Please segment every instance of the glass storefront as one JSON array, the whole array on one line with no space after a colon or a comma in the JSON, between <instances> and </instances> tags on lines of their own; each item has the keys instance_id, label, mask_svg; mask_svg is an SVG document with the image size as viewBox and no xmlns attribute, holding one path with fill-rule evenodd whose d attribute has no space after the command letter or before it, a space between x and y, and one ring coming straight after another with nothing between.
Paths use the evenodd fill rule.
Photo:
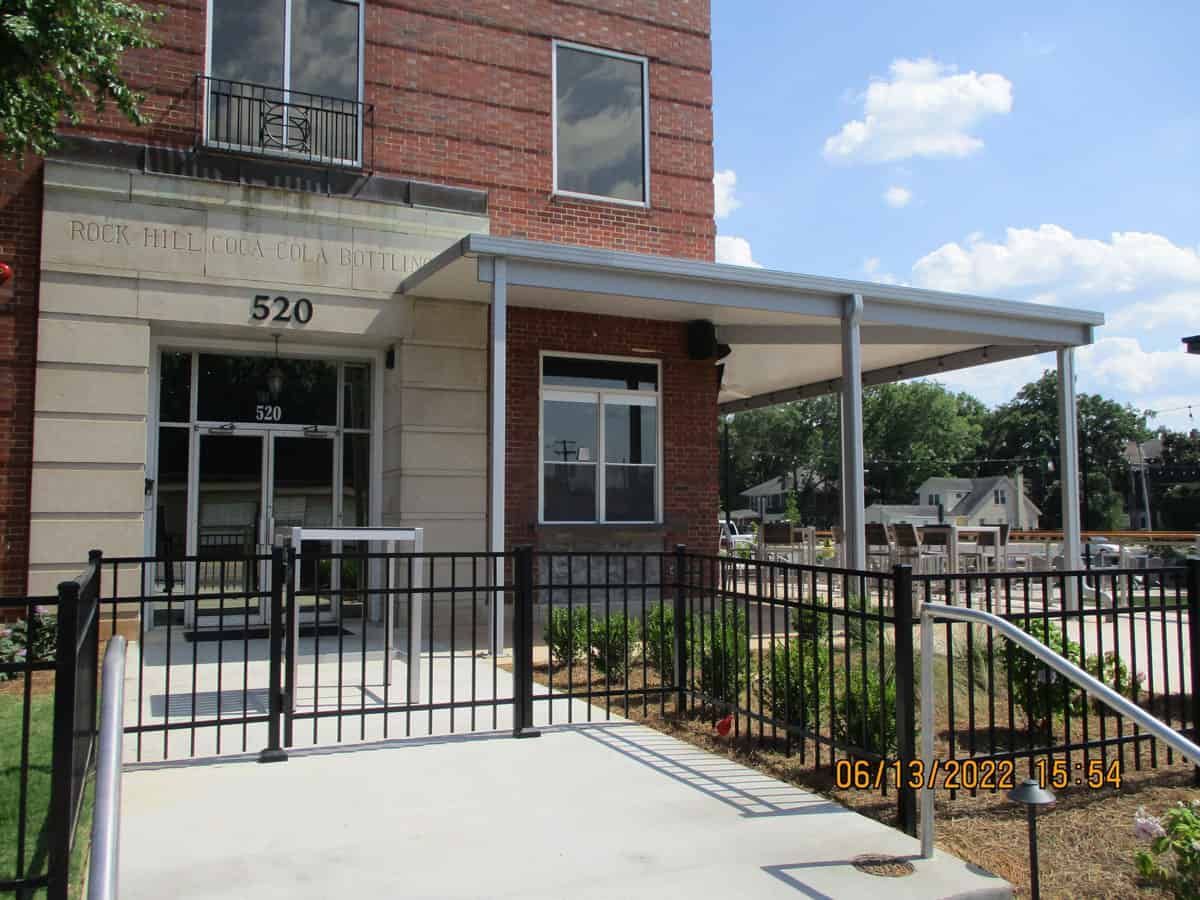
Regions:
<instances>
[{"instance_id":1,"label":"glass storefront","mask_svg":"<svg viewBox=\"0 0 1200 900\"><path fill-rule=\"evenodd\" d=\"M158 397L159 411L155 497L155 554L165 561L193 557L191 564L160 564L155 574L156 591L191 595L185 616L189 626L217 626L223 619L258 624L265 620L265 602L254 595L267 583L265 565L237 561L237 557L268 554L272 544L289 538L293 527L360 527L369 524L372 409L371 369L364 363L260 355L236 355L171 350L160 354ZM322 620L335 616L339 591L362 587L358 566L300 564L298 599L304 611ZM331 552L333 545L304 543L300 555Z\"/></svg>"}]
</instances>

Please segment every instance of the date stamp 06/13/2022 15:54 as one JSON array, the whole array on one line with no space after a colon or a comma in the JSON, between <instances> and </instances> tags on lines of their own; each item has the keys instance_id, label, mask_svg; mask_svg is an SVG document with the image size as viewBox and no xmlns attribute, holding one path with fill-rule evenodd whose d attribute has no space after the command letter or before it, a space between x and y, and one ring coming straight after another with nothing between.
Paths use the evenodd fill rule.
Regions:
<instances>
[{"instance_id":1,"label":"date stamp 06/13/2022 15:54","mask_svg":"<svg viewBox=\"0 0 1200 900\"><path fill-rule=\"evenodd\" d=\"M1015 760L936 759L927 767L923 760L914 760L905 765L901 760L842 760L835 762L835 789L877 790L887 786L895 788L905 786L915 790L927 788L955 790L1012 790L1020 781ZM1044 788L1059 790L1074 786L1097 790L1108 787L1119 788L1121 783L1121 767L1119 758L1107 761L1099 759L1078 760L1048 759L1033 760L1031 775Z\"/></svg>"}]
</instances>

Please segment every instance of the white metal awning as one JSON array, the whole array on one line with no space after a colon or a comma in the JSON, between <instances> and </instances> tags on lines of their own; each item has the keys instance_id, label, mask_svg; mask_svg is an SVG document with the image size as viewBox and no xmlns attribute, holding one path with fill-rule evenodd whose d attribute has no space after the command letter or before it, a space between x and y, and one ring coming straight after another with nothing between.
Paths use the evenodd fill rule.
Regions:
<instances>
[{"instance_id":1,"label":"white metal awning","mask_svg":"<svg viewBox=\"0 0 1200 900\"><path fill-rule=\"evenodd\" d=\"M413 296L490 302L496 259L505 259L508 305L663 320L710 319L717 327L718 340L729 345L720 400L723 411L737 411L839 390L842 366L841 334L846 298L862 296L861 339L863 385L879 384L1092 343L1094 329L1105 321L1100 313L966 295L712 263L472 234L436 257L404 281L400 292Z\"/></svg>"}]
</instances>

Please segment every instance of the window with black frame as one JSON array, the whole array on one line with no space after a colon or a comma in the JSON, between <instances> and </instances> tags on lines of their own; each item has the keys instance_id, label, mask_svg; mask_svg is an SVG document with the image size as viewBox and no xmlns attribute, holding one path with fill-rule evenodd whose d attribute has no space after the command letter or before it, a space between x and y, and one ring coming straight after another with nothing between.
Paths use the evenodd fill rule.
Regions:
<instances>
[{"instance_id":1,"label":"window with black frame","mask_svg":"<svg viewBox=\"0 0 1200 900\"><path fill-rule=\"evenodd\" d=\"M541 463L542 467L541 520L548 523L621 522L648 523L659 521L659 366L655 363L594 358L545 356L542 361Z\"/></svg>"},{"instance_id":2,"label":"window with black frame","mask_svg":"<svg viewBox=\"0 0 1200 900\"><path fill-rule=\"evenodd\" d=\"M648 66L646 59L557 41L554 46L554 193L607 200L636 205L649 205Z\"/></svg>"},{"instance_id":3,"label":"window with black frame","mask_svg":"<svg viewBox=\"0 0 1200 900\"><path fill-rule=\"evenodd\" d=\"M322 161L355 164L361 161L361 0L262 0L250 4L240 0L211 0L210 67L206 80L207 142L218 147L294 155Z\"/></svg>"}]
</instances>

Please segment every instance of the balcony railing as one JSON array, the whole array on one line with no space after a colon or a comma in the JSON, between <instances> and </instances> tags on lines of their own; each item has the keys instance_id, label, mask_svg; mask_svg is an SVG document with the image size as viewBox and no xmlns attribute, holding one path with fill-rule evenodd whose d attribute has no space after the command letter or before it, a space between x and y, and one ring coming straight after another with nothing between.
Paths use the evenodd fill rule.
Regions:
<instances>
[{"instance_id":1,"label":"balcony railing","mask_svg":"<svg viewBox=\"0 0 1200 900\"><path fill-rule=\"evenodd\" d=\"M258 155L277 156L315 164L355 168L370 168L363 149L372 146L373 107L358 101L269 86L198 75L196 97L196 128L202 144L208 148Z\"/></svg>"}]
</instances>

